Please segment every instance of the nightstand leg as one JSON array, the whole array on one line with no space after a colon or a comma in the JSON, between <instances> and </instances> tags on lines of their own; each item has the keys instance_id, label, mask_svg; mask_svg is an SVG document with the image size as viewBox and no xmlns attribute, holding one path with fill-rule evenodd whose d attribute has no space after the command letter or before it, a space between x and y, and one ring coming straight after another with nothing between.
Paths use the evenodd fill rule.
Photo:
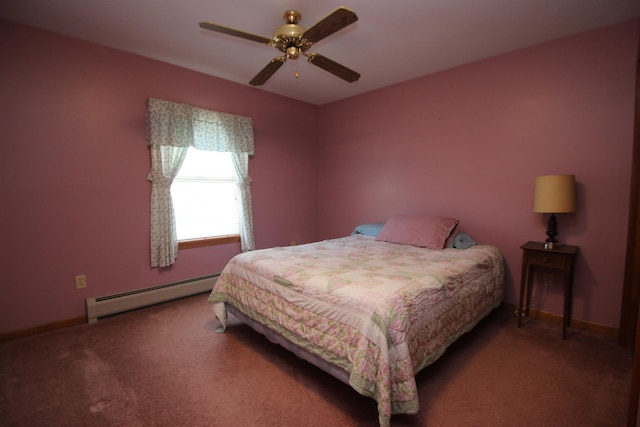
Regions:
<instances>
[{"instance_id":1,"label":"nightstand leg","mask_svg":"<svg viewBox=\"0 0 640 427\"><path fill-rule=\"evenodd\" d=\"M563 339L567 338L566 337L566 328L570 326L571 318L572 287L572 280L571 267L568 272L565 269L564 278L564 305L563 328Z\"/></svg>"},{"instance_id":2,"label":"nightstand leg","mask_svg":"<svg viewBox=\"0 0 640 427\"><path fill-rule=\"evenodd\" d=\"M523 304L525 293L527 292L528 276L527 259L526 250L523 254L522 268L521 275L521 281L519 301L518 308L518 321L517 325L519 329L521 326L522 318L524 314L524 308Z\"/></svg>"},{"instance_id":3,"label":"nightstand leg","mask_svg":"<svg viewBox=\"0 0 640 427\"><path fill-rule=\"evenodd\" d=\"M526 300L525 313L526 317L530 317L531 296L532 292L530 280L532 267L530 265L527 269L526 276Z\"/></svg>"}]
</instances>

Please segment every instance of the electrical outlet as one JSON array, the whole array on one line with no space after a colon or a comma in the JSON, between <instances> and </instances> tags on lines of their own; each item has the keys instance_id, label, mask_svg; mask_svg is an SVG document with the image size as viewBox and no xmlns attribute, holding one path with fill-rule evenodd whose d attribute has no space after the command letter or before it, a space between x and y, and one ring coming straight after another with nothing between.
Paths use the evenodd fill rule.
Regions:
<instances>
[{"instance_id":1,"label":"electrical outlet","mask_svg":"<svg viewBox=\"0 0 640 427\"><path fill-rule=\"evenodd\" d=\"M82 274L84 275L76 275L75 278L76 289L83 289L87 287L87 282L86 275Z\"/></svg>"},{"instance_id":2,"label":"electrical outlet","mask_svg":"<svg viewBox=\"0 0 640 427\"><path fill-rule=\"evenodd\" d=\"M544 273L546 274L543 274L543 283L546 289L552 286L553 282L553 275L548 273Z\"/></svg>"}]
</instances>

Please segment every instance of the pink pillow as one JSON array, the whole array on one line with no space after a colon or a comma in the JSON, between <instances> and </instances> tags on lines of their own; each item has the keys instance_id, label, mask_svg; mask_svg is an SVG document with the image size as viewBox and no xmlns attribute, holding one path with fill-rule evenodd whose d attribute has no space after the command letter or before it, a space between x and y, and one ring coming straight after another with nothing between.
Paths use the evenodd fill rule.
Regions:
<instances>
[{"instance_id":1,"label":"pink pillow","mask_svg":"<svg viewBox=\"0 0 640 427\"><path fill-rule=\"evenodd\" d=\"M387 221L375 240L410 245L435 249L443 249L448 236L458 223L456 219L427 215L396 215Z\"/></svg>"}]
</instances>

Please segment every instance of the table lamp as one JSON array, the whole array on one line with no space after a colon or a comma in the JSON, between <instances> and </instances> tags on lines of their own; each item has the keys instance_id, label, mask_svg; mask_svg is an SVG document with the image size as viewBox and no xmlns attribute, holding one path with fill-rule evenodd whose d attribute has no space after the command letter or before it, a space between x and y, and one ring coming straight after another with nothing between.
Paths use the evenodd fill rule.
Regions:
<instances>
[{"instance_id":1,"label":"table lamp","mask_svg":"<svg viewBox=\"0 0 640 427\"><path fill-rule=\"evenodd\" d=\"M550 213L548 221L546 233L548 237L545 242L545 249L553 249L557 247L558 243L556 238L557 234L557 220L555 215L561 213L572 213L576 211L575 180L575 175L548 175L537 177L535 183L534 212L539 213Z\"/></svg>"}]
</instances>

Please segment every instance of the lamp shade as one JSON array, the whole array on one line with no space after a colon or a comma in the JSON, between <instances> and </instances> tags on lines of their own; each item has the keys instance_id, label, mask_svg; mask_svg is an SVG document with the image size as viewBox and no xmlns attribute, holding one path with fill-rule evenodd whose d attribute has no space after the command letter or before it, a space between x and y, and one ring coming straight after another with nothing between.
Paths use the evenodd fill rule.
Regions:
<instances>
[{"instance_id":1,"label":"lamp shade","mask_svg":"<svg viewBox=\"0 0 640 427\"><path fill-rule=\"evenodd\" d=\"M548 175L537 177L535 183L534 212L539 213L571 213L576 211L575 179L575 175Z\"/></svg>"}]
</instances>

